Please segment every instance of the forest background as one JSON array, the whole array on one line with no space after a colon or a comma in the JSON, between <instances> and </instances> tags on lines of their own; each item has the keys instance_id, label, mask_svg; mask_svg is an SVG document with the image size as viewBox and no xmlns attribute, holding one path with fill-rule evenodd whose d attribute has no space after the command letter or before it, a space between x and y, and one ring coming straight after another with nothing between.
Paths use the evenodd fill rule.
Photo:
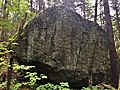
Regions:
<instances>
[{"instance_id":1,"label":"forest background","mask_svg":"<svg viewBox=\"0 0 120 90\"><path fill-rule=\"evenodd\" d=\"M48 78L42 74L41 77L38 77L36 73L32 73L28 72L27 77L30 77L30 81L26 83L20 83L14 84L14 78L18 76L10 77L12 76L12 72L10 71L14 70L16 75L20 69L27 70L35 67L33 66L21 66L17 64L11 65L12 60L15 56L14 51L15 53L15 48L17 47L17 43L16 43L24 28L34 17L39 15L42 12L48 8L54 6L62 5L78 13L84 18L96 22L108 33L110 41L110 47L109 51L111 66L112 71L113 69L112 76L112 81L111 85L114 87L118 86L119 69L120 47L120 1L118 0L0 0L0 75L1 80L0 87L3 88L7 88L7 90L10 90L10 88L15 88L12 90L16 90L23 85L25 86L25 85L29 86L33 88L36 88L36 84L35 84L37 80L41 80L41 78ZM68 86L69 85L65 83L65 84L62 83L61 86L57 86L54 88L63 88L64 84L66 86ZM51 87L54 87L54 85L50 84ZM41 88L45 88L44 86L42 87L41 85ZM49 86L49 83L48 85L45 86ZM40 90L42 89L37 89Z\"/></svg>"}]
</instances>

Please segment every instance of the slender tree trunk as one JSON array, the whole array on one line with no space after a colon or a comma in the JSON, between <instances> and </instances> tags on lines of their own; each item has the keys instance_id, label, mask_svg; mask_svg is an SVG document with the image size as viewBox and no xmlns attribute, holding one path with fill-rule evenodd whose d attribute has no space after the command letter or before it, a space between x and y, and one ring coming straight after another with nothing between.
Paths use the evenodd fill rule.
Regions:
<instances>
[{"instance_id":1,"label":"slender tree trunk","mask_svg":"<svg viewBox=\"0 0 120 90\"><path fill-rule=\"evenodd\" d=\"M120 38L120 29L119 16L119 12L118 14L119 10L117 6L117 1L115 1L115 5L116 17L116 21L117 29L119 32L119 40Z\"/></svg>"},{"instance_id":2,"label":"slender tree trunk","mask_svg":"<svg viewBox=\"0 0 120 90\"><path fill-rule=\"evenodd\" d=\"M41 0L39 0L39 11L41 11Z\"/></svg>"},{"instance_id":3,"label":"slender tree trunk","mask_svg":"<svg viewBox=\"0 0 120 90\"><path fill-rule=\"evenodd\" d=\"M13 67L13 60L15 56L13 54L10 59L9 64L10 66L8 68L7 81L7 86L6 90L10 90L11 80Z\"/></svg>"},{"instance_id":4,"label":"slender tree trunk","mask_svg":"<svg viewBox=\"0 0 120 90\"><path fill-rule=\"evenodd\" d=\"M3 7L3 19L6 19L7 17L6 6L8 2L8 0L5 0ZM5 31L4 26L1 32L0 42L1 41L5 41L6 35L6 29Z\"/></svg>"},{"instance_id":5,"label":"slender tree trunk","mask_svg":"<svg viewBox=\"0 0 120 90\"><path fill-rule=\"evenodd\" d=\"M4 13L3 17L6 17L6 6L8 1L6 0L5 1L4 6L3 11L4 9Z\"/></svg>"},{"instance_id":6,"label":"slender tree trunk","mask_svg":"<svg viewBox=\"0 0 120 90\"><path fill-rule=\"evenodd\" d=\"M86 18L86 9L85 4L86 4L85 0L82 0L83 4L83 17Z\"/></svg>"},{"instance_id":7,"label":"slender tree trunk","mask_svg":"<svg viewBox=\"0 0 120 90\"><path fill-rule=\"evenodd\" d=\"M39 0L39 11L41 11L45 9L45 4L43 0Z\"/></svg>"},{"instance_id":8,"label":"slender tree trunk","mask_svg":"<svg viewBox=\"0 0 120 90\"><path fill-rule=\"evenodd\" d=\"M99 7L100 11L100 18L101 26L102 28L104 24L104 20L103 17L104 19L103 12L103 8L102 10L103 6L101 2L100 4L100 9Z\"/></svg>"},{"instance_id":9,"label":"slender tree trunk","mask_svg":"<svg viewBox=\"0 0 120 90\"><path fill-rule=\"evenodd\" d=\"M31 0L30 3L30 10L32 13L33 9L33 0Z\"/></svg>"},{"instance_id":10,"label":"slender tree trunk","mask_svg":"<svg viewBox=\"0 0 120 90\"><path fill-rule=\"evenodd\" d=\"M97 5L98 1L99 0L96 0L95 3L95 11L94 22L97 22L97 9L98 3Z\"/></svg>"},{"instance_id":11,"label":"slender tree trunk","mask_svg":"<svg viewBox=\"0 0 120 90\"><path fill-rule=\"evenodd\" d=\"M17 40L18 38L19 40L23 31L24 26L26 22L27 17L27 13L25 13L25 16L23 20L21 20L21 23L19 29ZM22 41L18 40L18 44L19 43Z\"/></svg>"},{"instance_id":12,"label":"slender tree trunk","mask_svg":"<svg viewBox=\"0 0 120 90\"><path fill-rule=\"evenodd\" d=\"M118 90L120 90L120 73L119 75L119 79Z\"/></svg>"},{"instance_id":13,"label":"slender tree trunk","mask_svg":"<svg viewBox=\"0 0 120 90\"><path fill-rule=\"evenodd\" d=\"M2 12L4 5L4 0L2 0L1 7L0 6L1 9L0 14L0 18L3 17L3 13Z\"/></svg>"},{"instance_id":14,"label":"slender tree trunk","mask_svg":"<svg viewBox=\"0 0 120 90\"><path fill-rule=\"evenodd\" d=\"M110 42L109 51L110 62L111 68L111 81L112 87L113 85L116 89L118 86L118 79L119 77L117 63L118 59L119 59L116 51L115 46L114 38L112 25L110 13L109 8L109 4L108 0L103 0L104 10L106 25L106 30L108 34Z\"/></svg>"}]
</instances>

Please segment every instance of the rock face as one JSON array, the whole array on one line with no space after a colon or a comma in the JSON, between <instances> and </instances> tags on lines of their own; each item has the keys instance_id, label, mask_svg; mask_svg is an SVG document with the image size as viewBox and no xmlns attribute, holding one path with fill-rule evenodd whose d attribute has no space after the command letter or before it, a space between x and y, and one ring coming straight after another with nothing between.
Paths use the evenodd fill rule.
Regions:
<instances>
[{"instance_id":1,"label":"rock face","mask_svg":"<svg viewBox=\"0 0 120 90\"><path fill-rule=\"evenodd\" d=\"M77 85L76 83L78 83L82 80L88 77L90 72L94 73L96 75L95 77L98 83L99 79L100 76L97 76L97 73L101 73L103 74L107 72L108 72L109 68L108 51L108 40L106 32L97 24L91 21L84 19L78 14L69 10L62 6L55 6L57 7L53 7L46 10L41 14L37 17L32 20L25 28L23 34L19 40L19 46L17 54L18 54L19 62L22 62L22 64L35 65L38 72L46 74L50 80L57 82L67 81L68 82L74 86L74 84ZM102 79L105 79L105 77L102 77Z\"/></svg>"}]
</instances>

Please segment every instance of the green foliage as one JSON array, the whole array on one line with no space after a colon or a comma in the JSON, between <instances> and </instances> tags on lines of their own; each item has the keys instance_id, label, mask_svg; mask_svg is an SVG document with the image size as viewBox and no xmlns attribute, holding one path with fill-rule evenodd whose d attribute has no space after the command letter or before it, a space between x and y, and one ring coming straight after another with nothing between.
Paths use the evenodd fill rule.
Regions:
<instances>
[{"instance_id":1,"label":"green foliage","mask_svg":"<svg viewBox=\"0 0 120 90\"><path fill-rule=\"evenodd\" d=\"M29 86L34 88L37 84L36 83L37 80L41 80L41 78L37 76L37 73L36 72L32 73L28 72L25 74L28 74L24 77L29 78L29 82L27 83Z\"/></svg>"},{"instance_id":2,"label":"green foliage","mask_svg":"<svg viewBox=\"0 0 120 90\"><path fill-rule=\"evenodd\" d=\"M3 67L7 66L6 59L5 55L6 55L11 52L12 52L12 50L8 50L7 47L8 42L0 42L0 73L1 75L3 71L4 73ZM1 77L0 76L0 78L1 78Z\"/></svg>"},{"instance_id":3,"label":"green foliage","mask_svg":"<svg viewBox=\"0 0 120 90\"><path fill-rule=\"evenodd\" d=\"M33 89L40 90L69 90L69 86L68 83L60 83L60 85L54 85L49 83L44 85L40 85L39 88L36 82L37 81L44 79L48 79L46 78L48 77L43 74L42 73L39 77L38 74L35 72L28 72L32 69L36 67L34 66L27 66L23 65L13 64L13 72L17 75L15 76L19 76L19 72L23 71L27 73L25 74L24 78L26 78L30 81L25 82L25 81L22 82L16 81L15 77L12 77L10 89L13 90L19 90L23 87L26 87L27 86ZM0 55L4 56L6 54L10 52L12 52L14 51L10 49L9 51L7 47L7 46L9 43L7 42L3 42L5 43L0 44ZM6 65L7 67L10 66L6 64L9 64L4 62L6 60L4 59L6 58L2 57L0 59L0 67L2 67ZM7 81L0 83L0 89L5 89L7 86ZM12 46L16 45L16 43L11 43L14 45Z\"/></svg>"},{"instance_id":4,"label":"green foliage","mask_svg":"<svg viewBox=\"0 0 120 90\"><path fill-rule=\"evenodd\" d=\"M43 85L41 85L35 89L38 90L70 90L69 87L68 83L60 83L60 85L54 85L50 83Z\"/></svg>"},{"instance_id":5,"label":"green foliage","mask_svg":"<svg viewBox=\"0 0 120 90\"><path fill-rule=\"evenodd\" d=\"M0 83L0 88L2 89L6 88L7 84L7 81Z\"/></svg>"},{"instance_id":6,"label":"green foliage","mask_svg":"<svg viewBox=\"0 0 120 90\"><path fill-rule=\"evenodd\" d=\"M34 17L35 17L36 14L34 12L30 12L29 7L30 5L29 0L7 0L6 9L7 10L2 9L4 8L4 5L3 5L1 0L0 3L1 1L0 5L2 12L0 12L4 15L2 17L4 18L0 18L0 27L1 27L3 31L7 33L5 37L6 39L6 41L13 40L14 40L17 34L18 34L19 28L23 22L24 18L25 20L25 22L23 26L24 26Z\"/></svg>"},{"instance_id":7,"label":"green foliage","mask_svg":"<svg viewBox=\"0 0 120 90\"><path fill-rule=\"evenodd\" d=\"M100 90L96 87L98 86L92 86L92 89L88 87L86 87L88 88L84 87L80 90Z\"/></svg>"},{"instance_id":8,"label":"green foliage","mask_svg":"<svg viewBox=\"0 0 120 90\"><path fill-rule=\"evenodd\" d=\"M11 90L17 90L24 84L22 83L18 83L14 85L11 87Z\"/></svg>"},{"instance_id":9,"label":"green foliage","mask_svg":"<svg viewBox=\"0 0 120 90\"><path fill-rule=\"evenodd\" d=\"M2 56L8 53L10 51L8 51L6 46L3 42L1 43L0 44L0 55Z\"/></svg>"},{"instance_id":10,"label":"green foliage","mask_svg":"<svg viewBox=\"0 0 120 90\"><path fill-rule=\"evenodd\" d=\"M4 61L4 58L0 58L0 68L6 64L2 61Z\"/></svg>"},{"instance_id":11,"label":"green foliage","mask_svg":"<svg viewBox=\"0 0 120 90\"><path fill-rule=\"evenodd\" d=\"M18 87L14 90L17 90L17 88L23 85L25 85L29 86L33 88L36 86L36 82L37 80L41 80L41 78L37 76L37 73L35 72L29 72L30 69L35 68L35 66L28 66L15 64L13 65L14 67L13 68L15 72L19 72L23 70L24 70L25 73L26 71L26 76L24 76L24 78L28 78L30 80L28 82L16 83L14 87Z\"/></svg>"},{"instance_id":12,"label":"green foliage","mask_svg":"<svg viewBox=\"0 0 120 90\"><path fill-rule=\"evenodd\" d=\"M23 65L13 64L14 68L13 66L13 69L18 71L19 70L29 70L33 68L35 68L35 66L27 66Z\"/></svg>"},{"instance_id":13,"label":"green foliage","mask_svg":"<svg viewBox=\"0 0 120 90\"><path fill-rule=\"evenodd\" d=\"M4 7L5 1L1 0L0 1L1 14L0 23L0 27L6 35L2 37L5 37L5 41L1 42L0 43L0 81L2 78L2 73L7 72L7 68L9 67L8 62L10 58L11 57L7 56L9 52L13 52L14 47L16 47L17 43L15 42L11 43L11 42L15 40L18 35L18 32L20 27L23 22L24 19L26 19L24 25L22 26L25 26L27 22L29 22L35 15L35 13L31 12L30 12L29 8L30 4L30 0L7 0L6 6L6 10ZM28 66L22 65L20 66L16 64L16 66L14 63L13 67L14 73L15 71L17 74L15 75L19 75L19 73L17 73L18 72L22 70L30 70L30 69L35 67L33 66ZM29 83L27 82L19 83L17 80L15 84L13 82L10 84L12 84L11 86L12 90L16 90L23 85L27 85ZM30 74L30 80L29 84L32 85L32 83L36 83L34 82L38 79L36 75L37 74L32 74L28 73ZM3 88L5 88L6 84L6 82L0 82L0 89ZM12 81L15 81L14 77L12 75ZM36 77L35 78L35 79L32 78ZM0 37L1 39L1 35ZM9 45L10 44L10 47Z\"/></svg>"},{"instance_id":14,"label":"green foliage","mask_svg":"<svg viewBox=\"0 0 120 90\"><path fill-rule=\"evenodd\" d=\"M23 86L28 86L33 89L40 90L70 90L69 87L68 83L60 83L60 85L54 85L49 83L44 85L39 85L41 86L37 87L38 85L37 86L36 81L42 80L43 79L47 79L47 76L43 75L45 74L41 74L39 77L38 74L35 72L29 72L27 71L31 69L36 67L32 66L29 66L21 65L14 64L14 70L17 71L22 70L26 70L25 73L26 71L26 75L24 77L30 80L26 82L20 82L22 83L18 82L17 82L13 85L11 87L12 90L18 90Z\"/></svg>"}]
</instances>

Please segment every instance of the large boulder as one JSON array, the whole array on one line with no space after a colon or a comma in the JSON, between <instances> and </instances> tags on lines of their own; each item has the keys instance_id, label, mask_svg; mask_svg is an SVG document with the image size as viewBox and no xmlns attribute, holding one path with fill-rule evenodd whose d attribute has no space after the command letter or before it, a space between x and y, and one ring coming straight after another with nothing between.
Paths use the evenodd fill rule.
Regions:
<instances>
[{"instance_id":1,"label":"large boulder","mask_svg":"<svg viewBox=\"0 0 120 90\"><path fill-rule=\"evenodd\" d=\"M104 74L108 73L109 68L108 51L108 38L106 33L98 24L88 20L84 19L78 14L62 6L55 6L57 7L52 7L42 12L39 16L34 18L33 20L29 22L24 31L22 35L19 39L19 45L17 54L19 59L18 61L23 64L31 65L35 65L36 67L36 71L40 73L43 73L48 76L49 79L56 82L61 82L66 81L70 83L72 86L77 85L76 83L82 82L83 84L84 79L87 79L90 73L90 72L94 73L95 81L97 80L97 82L101 81L106 79ZM102 72L102 76L100 76L101 74Z\"/></svg>"}]
</instances>

